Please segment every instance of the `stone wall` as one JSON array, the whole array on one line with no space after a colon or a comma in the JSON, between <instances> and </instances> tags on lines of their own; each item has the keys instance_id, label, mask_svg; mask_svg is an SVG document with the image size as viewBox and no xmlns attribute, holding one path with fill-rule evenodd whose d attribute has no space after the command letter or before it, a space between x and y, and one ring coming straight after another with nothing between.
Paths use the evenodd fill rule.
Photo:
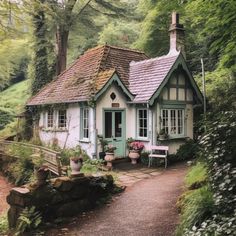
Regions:
<instances>
[{"instance_id":1,"label":"stone wall","mask_svg":"<svg viewBox=\"0 0 236 236\"><path fill-rule=\"evenodd\" d=\"M102 177L84 176L82 173L81 176L76 178L62 177L52 179L44 185L31 184L16 188L13 188L7 198L7 201L10 206L8 213L9 228L14 228L17 222L17 218L24 208L28 207L35 206L37 210L41 212L44 220L54 219L58 217L72 216L84 211L94 208L101 199L108 196L113 188L113 179L111 175L101 176Z\"/></svg>"}]
</instances>

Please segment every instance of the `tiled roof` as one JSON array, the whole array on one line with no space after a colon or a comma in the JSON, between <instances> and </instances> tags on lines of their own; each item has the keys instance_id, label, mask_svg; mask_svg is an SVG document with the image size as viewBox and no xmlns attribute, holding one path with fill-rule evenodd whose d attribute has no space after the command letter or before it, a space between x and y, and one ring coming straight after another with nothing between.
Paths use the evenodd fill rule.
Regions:
<instances>
[{"instance_id":1,"label":"tiled roof","mask_svg":"<svg viewBox=\"0 0 236 236\"><path fill-rule=\"evenodd\" d=\"M176 52L176 53L152 59L146 60L139 62L131 62L130 66L129 85L129 89L131 93L135 95L133 102L147 102L153 95L164 80L178 57L180 53Z\"/></svg>"},{"instance_id":2,"label":"tiled roof","mask_svg":"<svg viewBox=\"0 0 236 236\"><path fill-rule=\"evenodd\" d=\"M87 101L91 97L91 93L96 92L103 87L103 86L113 74L115 70L123 82L127 87L129 84L128 80L129 76L129 65L131 61L140 61L149 58L143 53L138 51L116 47L105 45L96 47L87 51L81 56L66 70L53 81L47 85L28 101L26 105L37 105L59 103L65 103L83 101Z\"/></svg>"}]
</instances>

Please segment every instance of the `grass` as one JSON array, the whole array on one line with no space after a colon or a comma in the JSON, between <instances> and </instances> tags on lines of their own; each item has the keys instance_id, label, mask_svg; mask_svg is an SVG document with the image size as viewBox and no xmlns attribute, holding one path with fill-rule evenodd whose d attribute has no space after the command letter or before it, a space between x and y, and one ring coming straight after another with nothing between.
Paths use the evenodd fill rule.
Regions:
<instances>
[{"instance_id":1,"label":"grass","mask_svg":"<svg viewBox=\"0 0 236 236\"><path fill-rule=\"evenodd\" d=\"M8 229L8 223L7 216L7 212L6 212L0 215L0 235L5 235L7 233Z\"/></svg>"},{"instance_id":2,"label":"grass","mask_svg":"<svg viewBox=\"0 0 236 236\"><path fill-rule=\"evenodd\" d=\"M176 236L180 236L184 235L184 231L187 229L191 229L194 225L198 225L199 224L210 215L212 214L213 208L213 195L208 186L204 186L200 188L199 189L187 191L183 196L182 194L181 207L182 211L181 212L181 222L178 227L176 232Z\"/></svg>"},{"instance_id":3,"label":"grass","mask_svg":"<svg viewBox=\"0 0 236 236\"><path fill-rule=\"evenodd\" d=\"M207 179L207 170L203 162L197 162L197 164L191 168L191 169L188 173L185 179L186 186L190 189L194 189L205 184Z\"/></svg>"},{"instance_id":4,"label":"grass","mask_svg":"<svg viewBox=\"0 0 236 236\"><path fill-rule=\"evenodd\" d=\"M24 111L24 107L27 100L30 96L30 92L29 89L30 85L30 81L29 80L25 80L25 81L20 82L11 86L7 89L1 92L0 93L0 110L6 112L12 117ZM16 118L15 118L8 124L7 124L3 130L0 130L0 138L1 138L12 135L16 132Z\"/></svg>"}]
</instances>

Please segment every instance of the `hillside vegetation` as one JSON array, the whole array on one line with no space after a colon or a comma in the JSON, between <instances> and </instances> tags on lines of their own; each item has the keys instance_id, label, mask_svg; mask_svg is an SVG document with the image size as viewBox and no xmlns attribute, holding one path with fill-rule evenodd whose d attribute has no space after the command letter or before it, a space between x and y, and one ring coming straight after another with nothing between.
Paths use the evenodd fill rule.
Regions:
<instances>
[{"instance_id":1,"label":"hillside vegetation","mask_svg":"<svg viewBox=\"0 0 236 236\"><path fill-rule=\"evenodd\" d=\"M30 86L30 82L29 80L25 80L23 81L15 84L11 86L7 89L1 92L0 93L0 138L2 138L10 135L15 133L16 129L15 130L16 120L15 116L20 113L24 111L24 106L26 101L30 96L29 88ZM3 127L6 126L5 128Z\"/></svg>"}]
</instances>

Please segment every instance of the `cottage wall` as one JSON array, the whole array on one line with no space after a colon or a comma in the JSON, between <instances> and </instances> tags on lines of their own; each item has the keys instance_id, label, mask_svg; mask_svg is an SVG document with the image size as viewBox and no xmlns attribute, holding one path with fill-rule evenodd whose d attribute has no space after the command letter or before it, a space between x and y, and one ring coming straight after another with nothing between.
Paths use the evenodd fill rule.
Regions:
<instances>
[{"instance_id":1,"label":"cottage wall","mask_svg":"<svg viewBox=\"0 0 236 236\"><path fill-rule=\"evenodd\" d=\"M51 145L55 142L59 147L63 148L64 146L67 148L73 148L77 146L78 145L80 145L82 149L86 150L89 156L93 157L95 152L95 147L94 142L93 142L96 130L94 130L94 123L93 110L91 107L90 116L89 118L90 120L89 134L90 138L89 140L82 140L80 136L81 136L80 124L81 120L81 107L78 103L76 104L70 104L67 109L67 128L65 129L58 129L56 128L48 129L44 127L44 111L40 113L39 128L40 126L39 135L40 139L43 143L47 145Z\"/></svg>"}]
</instances>

